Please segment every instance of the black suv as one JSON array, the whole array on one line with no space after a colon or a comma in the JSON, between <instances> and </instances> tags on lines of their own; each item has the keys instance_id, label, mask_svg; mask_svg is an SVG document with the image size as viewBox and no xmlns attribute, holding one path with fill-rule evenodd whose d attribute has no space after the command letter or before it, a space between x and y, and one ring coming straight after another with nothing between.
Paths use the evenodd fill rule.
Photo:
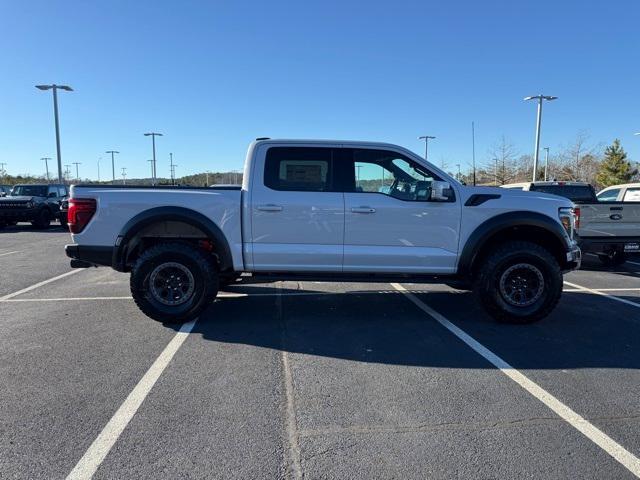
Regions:
<instances>
[{"instance_id":1,"label":"black suv","mask_svg":"<svg viewBox=\"0 0 640 480\"><path fill-rule=\"evenodd\" d=\"M15 185L9 195L0 199L0 227L26 221L31 222L35 228L47 228L53 220L58 219L64 227L67 218L61 219L60 214L60 206L62 202L68 195L67 185L53 184L31 184L29 185Z\"/></svg>"}]
</instances>

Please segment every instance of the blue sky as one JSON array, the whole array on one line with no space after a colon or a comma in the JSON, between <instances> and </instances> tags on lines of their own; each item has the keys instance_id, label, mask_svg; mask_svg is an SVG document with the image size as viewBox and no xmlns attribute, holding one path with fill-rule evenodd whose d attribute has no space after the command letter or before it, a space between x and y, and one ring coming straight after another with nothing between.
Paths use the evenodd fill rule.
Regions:
<instances>
[{"instance_id":1,"label":"blue sky","mask_svg":"<svg viewBox=\"0 0 640 480\"><path fill-rule=\"evenodd\" d=\"M639 4L636 0L600 2L557 1L383 2L276 2L151 1L59 2L1 2L0 25L3 35L0 75L0 162L7 162L9 173L44 173L43 156L56 157L51 94L34 89L36 83L69 83L76 91L59 93L63 163L81 162L80 176L95 178L99 156L103 158L102 177L106 175L108 158L104 150L121 150L116 166L127 166L129 176L147 176L152 144L142 134L153 129L166 135L158 140L158 176L168 176L168 154L173 151L178 176L200 171L240 169L248 143L256 137L327 138L391 141L421 153L424 147L415 137L427 133L438 137L430 145L430 161L468 165L471 159L470 123L475 120L477 162L487 160L489 147L505 134L523 155L533 152L536 107L521 98L541 93L560 96L558 101L545 105L542 144L556 151L582 130L590 132L592 145L619 137L632 158L640 161L640 123Z\"/></svg>"}]
</instances>

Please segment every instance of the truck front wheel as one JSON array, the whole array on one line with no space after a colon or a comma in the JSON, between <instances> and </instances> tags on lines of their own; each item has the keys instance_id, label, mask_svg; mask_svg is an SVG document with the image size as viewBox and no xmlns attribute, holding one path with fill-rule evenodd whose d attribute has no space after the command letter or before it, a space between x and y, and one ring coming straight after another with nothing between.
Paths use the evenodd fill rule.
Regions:
<instances>
[{"instance_id":1,"label":"truck front wheel","mask_svg":"<svg viewBox=\"0 0 640 480\"><path fill-rule=\"evenodd\" d=\"M521 241L513 241L501 245L488 255L478 271L474 287L476 296L487 312L498 321L506 323L523 324L537 321L547 316L556 306L562 293L563 279L561 270L556 259L545 248L533 243Z\"/></svg>"},{"instance_id":2,"label":"truck front wheel","mask_svg":"<svg viewBox=\"0 0 640 480\"><path fill-rule=\"evenodd\" d=\"M155 320L167 323L177 324L184 323L195 318L214 300L218 290L218 274L212 261L202 252L193 246L181 243L163 243L151 247L140 255L132 269L130 281L130 288L134 300L143 313Z\"/></svg>"}]
</instances>

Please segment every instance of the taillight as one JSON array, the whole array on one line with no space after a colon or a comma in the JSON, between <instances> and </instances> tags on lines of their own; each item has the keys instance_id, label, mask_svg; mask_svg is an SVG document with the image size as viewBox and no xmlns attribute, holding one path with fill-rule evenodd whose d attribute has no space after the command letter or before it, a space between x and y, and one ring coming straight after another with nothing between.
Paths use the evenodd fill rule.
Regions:
<instances>
[{"instance_id":1,"label":"taillight","mask_svg":"<svg viewBox=\"0 0 640 480\"><path fill-rule=\"evenodd\" d=\"M581 210L579 207L575 207L574 209L575 221L575 227L576 229L580 228L580 220Z\"/></svg>"},{"instance_id":2,"label":"taillight","mask_svg":"<svg viewBox=\"0 0 640 480\"><path fill-rule=\"evenodd\" d=\"M81 232L92 218L96 210L96 199L91 199L73 198L69 200L68 213L67 215L68 219L68 224L70 232L76 234Z\"/></svg>"}]
</instances>

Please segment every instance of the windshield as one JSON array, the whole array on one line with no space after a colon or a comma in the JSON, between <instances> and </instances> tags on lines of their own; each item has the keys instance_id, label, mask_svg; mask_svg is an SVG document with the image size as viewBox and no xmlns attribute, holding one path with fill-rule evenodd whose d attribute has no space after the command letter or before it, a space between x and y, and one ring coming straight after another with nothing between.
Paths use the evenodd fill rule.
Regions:
<instances>
[{"instance_id":1,"label":"windshield","mask_svg":"<svg viewBox=\"0 0 640 480\"><path fill-rule=\"evenodd\" d=\"M593 189L588 185L536 185L530 187L530 191L537 191L562 196L567 198L574 202L590 202L595 200Z\"/></svg>"},{"instance_id":2,"label":"windshield","mask_svg":"<svg viewBox=\"0 0 640 480\"><path fill-rule=\"evenodd\" d=\"M21 186L15 186L11 194L13 196L31 196L46 197L47 193L47 186L37 185L23 185Z\"/></svg>"}]
</instances>

